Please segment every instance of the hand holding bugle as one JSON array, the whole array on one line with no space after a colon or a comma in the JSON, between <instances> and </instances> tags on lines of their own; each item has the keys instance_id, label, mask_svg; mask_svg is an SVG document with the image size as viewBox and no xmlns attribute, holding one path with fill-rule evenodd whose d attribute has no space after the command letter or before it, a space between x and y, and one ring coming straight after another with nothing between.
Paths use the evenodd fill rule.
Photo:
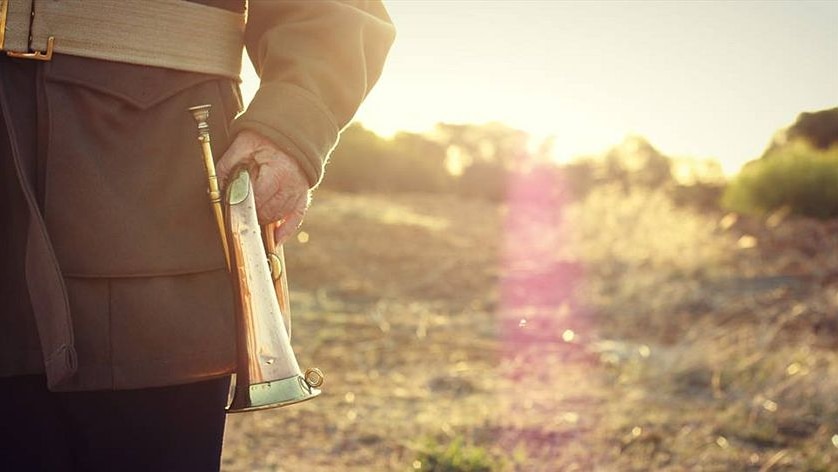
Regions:
<instances>
[{"instance_id":1,"label":"hand holding bugle","mask_svg":"<svg viewBox=\"0 0 838 472\"><path fill-rule=\"evenodd\" d=\"M208 119L210 104L189 108L196 123L207 175L210 201L219 231L234 289L237 333L237 364L235 392L228 412L239 412L283 406L310 399L319 395L324 376L319 369L307 369L303 376L290 344L290 309L283 249L274 240L275 223L260 227L257 220L255 200L249 170L245 165L233 170L224 192L223 205L210 144Z\"/></svg>"}]
</instances>

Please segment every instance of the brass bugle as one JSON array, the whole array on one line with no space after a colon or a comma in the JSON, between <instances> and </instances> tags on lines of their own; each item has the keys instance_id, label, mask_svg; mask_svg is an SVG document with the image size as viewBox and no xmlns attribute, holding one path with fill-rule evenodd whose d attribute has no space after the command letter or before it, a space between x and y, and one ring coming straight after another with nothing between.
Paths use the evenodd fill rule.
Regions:
<instances>
[{"instance_id":1,"label":"brass bugle","mask_svg":"<svg viewBox=\"0 0 838 472\"><path fill-rule=\"evenodd\" d=\"M208 121L211 105L206 104L189 108L196 123L198 128L198 139L201 145L204 166L208 179L208 193L210 201L216 221L223 248L228 271L230 270L229 250L222 213L220 191L212 152Z\"/></svg>"},{"instance_id":2,"label":"brass bugle","mask_svg":"<svg viewBox=\"0 0 838 472\"><path fill-rule=\"evenodd\" d=\"M311 399L319 395L324 376L319 369L309 369L302 373L290 342L290 310L285 262L282 246L276 244L274 237L275 223L259 227L253 190L248 167L241 166L234 169L224 192L223 213L215 212L216 202L211 199L222 236L233 286L235 305L237 357L236 378L232 401L227 411L232 413L279 407ZM211 164L207 169L210 192L213 193L213 181L217 185L209 140L209 128L207 122L209 105L190 108L197 123L205 162ZM222 202L218 201L217 208L221 210Z\"/></svg>"}]
</instances>

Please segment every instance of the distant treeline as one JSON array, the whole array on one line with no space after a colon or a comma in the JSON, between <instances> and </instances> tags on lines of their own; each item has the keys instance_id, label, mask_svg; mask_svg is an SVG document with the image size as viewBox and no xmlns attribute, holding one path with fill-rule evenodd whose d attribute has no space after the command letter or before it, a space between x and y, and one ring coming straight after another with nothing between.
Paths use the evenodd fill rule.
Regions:
<instances>
[{"instance_id":1,"label":"distant treeline","mask_svg":"<svg viewBox=\"0 0 838 472\"><path fill-rule=\"evenodd\" d=\"M615 185L627 191L634 189L664 190L678 203L706 209L725 208L743 213L765 214L782 209L798 214L820 217L838 217L838 108L800 114L792 126L777 133L761 158L751 162L728 184L717 161L664 156L642 137L631 136L601 155L580 157L569 163L560 164L552 158L552 139L533 144L528 133L497 123L481 124L438 124L433 131L420 134L403 132L385 139L356 123L345 129L328 165L323 187L343 192L425 192L455 194L465 197L501 201L506 197L508 185L516 175L538 173L541 181L554 179L549 191L561 192L566 199L581 199L598 186Z\"/></svg>"},{"instance_id":2,"label":"distant treeline","mask_svg":"<svg viewBox=\"0 0 838 472\"><path fill-rule=\"evenodd\" d=\"M440 124L431 132L422 134L402 132L390 138L383 138L357 124L353 124L342 133L341 140L328 165L323 187L344 192L425 192L457 194L465 197L500 201L504 199L510 178L518 174L535 172L554 178L557 183L552 190L562 192L570 198L582 198L596 186L614 183L628 190L632 188L665 188L671 191L676 199L704 205L715 205L720 195L724 180L719 165L715 162L684 159L672 159L662 154L641 137L630 137L601 156L581 157L570 163L559 164L552 157L552 139L533 145L527 133L496 123L480 125Z\"/></svg>"}]
</instances>

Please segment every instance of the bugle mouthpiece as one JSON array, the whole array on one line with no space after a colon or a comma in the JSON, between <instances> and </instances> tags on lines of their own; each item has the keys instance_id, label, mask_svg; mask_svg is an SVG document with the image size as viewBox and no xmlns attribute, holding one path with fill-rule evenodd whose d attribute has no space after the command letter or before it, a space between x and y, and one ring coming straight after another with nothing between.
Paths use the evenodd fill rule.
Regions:
<instances>
[{"instance_id":1,"label":"bugle mouthpiece","mask_svg":"<svg viewBox=\"0 0 838 472\"><path fill-rule=\"evenodd\" d=\"M203 134L204 133L208 134L209 130L208 119L211 106L210 104L206 104L188 108L192 115L198 127L199 133Z\"/></svg>"}]
</instances>

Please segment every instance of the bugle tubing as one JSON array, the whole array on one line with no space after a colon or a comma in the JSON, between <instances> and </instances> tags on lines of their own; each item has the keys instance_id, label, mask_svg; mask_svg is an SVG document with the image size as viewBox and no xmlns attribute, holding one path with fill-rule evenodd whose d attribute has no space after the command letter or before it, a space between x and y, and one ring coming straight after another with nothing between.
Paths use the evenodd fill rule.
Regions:
<instances>
[{"instance_id":1,"label":"bugle tubing","mask_svg":"<svg viewBox=\"0 0 838 472\"><path fill-rule=\"evenodd\" d=\"M233 170L224 193L223 210L210 146L208 122L209 105L190 108L197 125L208 179L210 198L219 228L234 289L236 317L237 369L233 398L227 412L241 412L283 406L307 400L319 395L324 376L319 369L309 369L302 374L290 342L290 311L283 248L274 242L274 223L260 228L256 214L256 206L248 167L240 166Z\"/></svg>"}]
</instances>

